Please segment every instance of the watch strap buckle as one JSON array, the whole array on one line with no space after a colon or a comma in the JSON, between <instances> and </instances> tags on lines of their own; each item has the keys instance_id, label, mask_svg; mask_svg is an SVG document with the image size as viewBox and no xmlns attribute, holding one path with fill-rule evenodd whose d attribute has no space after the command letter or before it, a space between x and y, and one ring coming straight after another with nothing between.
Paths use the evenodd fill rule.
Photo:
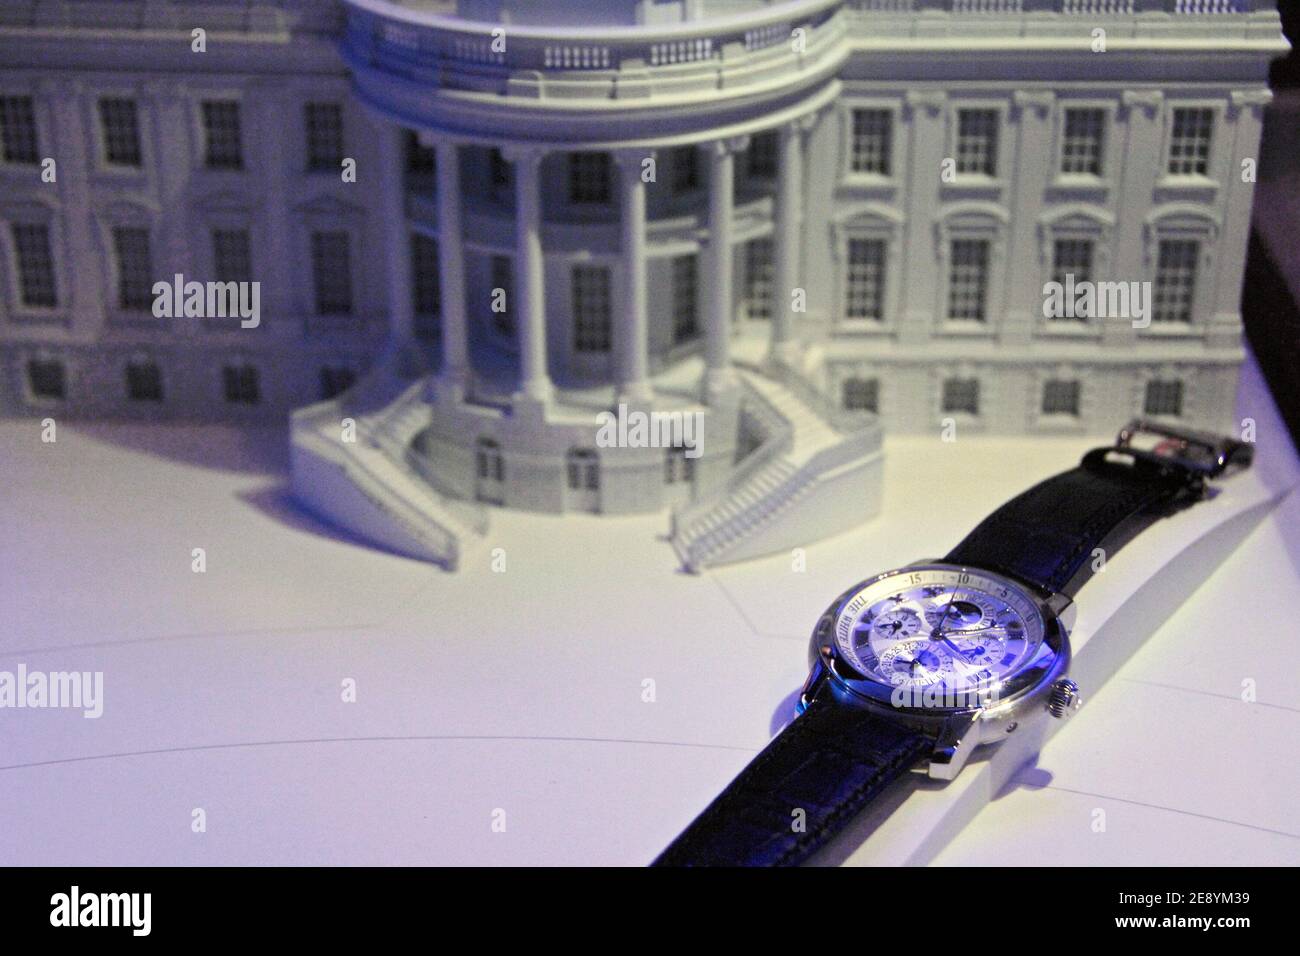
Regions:
<instances>
[{"instance_id":1,"label":"watch strap buckle","mask_svg":"<svg viewBox=\"0 0 1300 956\"><path fill-rule=\"evenodd\" d=\"M1253 460L1254 448L1250 444L1211 433L1167 426L1147 419L1135 419L1119 430L1114 449L1166 470L1180 472L1190 479L1198 481L1214 479L1248 468Z\"/></svg>"}]
</instances>

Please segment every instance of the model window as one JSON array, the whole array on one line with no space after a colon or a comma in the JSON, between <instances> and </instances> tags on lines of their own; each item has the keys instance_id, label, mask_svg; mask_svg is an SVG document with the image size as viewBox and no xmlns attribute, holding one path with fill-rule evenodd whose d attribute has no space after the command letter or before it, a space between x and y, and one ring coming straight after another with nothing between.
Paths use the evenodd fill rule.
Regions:
<instances>
[{"instance_id":1,"label":"model window","mask_svg":"<svg viewBox=\"0 0 1300 956\"><path fill-rule=\"evenodd\" d=\"M313 233L311 247L315 297L315 310L318 315L345 315L352 313L353 301L350 262L350 237L346 231L323 231Z\"/></svg>"},{"instance_id":2,"label":"model window","mask_svg":"<svg viewBox=\"0 0 1300 956\"><path fill-rule=\"evenodd\" d=\"M978 416L979 408L979 383L977 379L961 378L952 378L944 381L942 388L941 405L942 411L947 414L958 413Z\"/></svg>"},{"instance_id":3,"label":"model window","mask_svg":"<svg viewBox=\"0 0 1300 956\"><path fill-rule=\"evenodd\" d=\"M1065 285L1068 277L1072 276L1075 283L1091 281L1093 268L1093 241L1088 239L1067 238L1053 240L1052 281Z\"/></svg>"},{"instance_id":4,"label":"model window","mask_svg":"<svg viewBox=\"0 0 1300 956\"><path fill-rule=\"evenodd\" d=\"M49 400L64 400L66 392L66 380L64 363L53 359L30 359L27 364L27 373L30 392L34 398Z\"/></svg>"},{"instance_id":5,"label":"model window","mask_svg":"<svg viewBox=\"0 0 1300 956\"><path fill-rule=\"evenodd\" d=\"M1102 176L1106 113L1101 108L1071 108L1065 110L1061 154L1061 174L1084 174L1096 176Z\"/></svg>"},{"instance_id":6,"label":"model window","mask_svg":"<svg viewBox=\"0 0 1300 956\"><path fill-rule=\"evenodd\" d=\"M1176 380L1154 380L1147 383L1144 402L1144 413L1151 416L1165 416L1176 417L1182 415L1183 393L1183 382Z\"/></svg>"},{"instance_id":7,"label":"model window","mask_svg":"<svg viewBox=\"0 0 1300 956\"><path fill-rule=\"evenodd\" d=\"M608 352L611 346L611 323L609 271L603 266L574 266L572 274L572 309L574 321L574 349L578 353Z\"/></svg>"},{"instance_id":8,"label":"model window","mask_svg":"<svg viewBox=\"0 0 1300 956\"><path fill-rule=\"evenodd\" d=\"M879 409L879 379L870 379L854 377L844 380L842 387L842 407L847 410L877 413Z\"/></svg>"},{"instance_id":9,"label":"model window","mask_svg":"<svg viewBox=\"0 0 1300 956\"><path fill-rule=\"evenodd\" d=\"M440 316L441 305L439 251L437 240L423 234L415 233L411 237L411 249L413 280L413 307L417 318L433 319L429 327L433 327Z\"/></svg>"},{"instance_id":10,"label":"model window","mask_svg":"<svg viewBox=\"0 0 1300 956\"><path fill-rule=\"evenodd\" d=\"M484 438L478 440L476 444L476 471L478 478L492 480L498 482L504 481L504 464L499 445L494 440Z\"/></svg>"},{"instance_id":11,"label":"model window","mask_svg":"<svg viewBox=\"0 0 1300 956\"><path fill-rule=\"evenodd\" d=\"M153 303L152 261L150 235L148 229L135 227L115 227L112 231L114 251L117 267L118 307L123 310L136 311L151 311Z\"/></svg>"},{"instance_id":12,"label":"model window","mask_svg":"<svg viewBox=\"0 0 1300 956\"><path fill-rule=\"evenodd\" d=\"M566 460L567 486L571 491L599 491L599 460L596 451L588 449L572 449L567 453Z\"/></svg>"},{"instance_id":13,"label":"model window","mask_svg":"<svg viewBox=\"0 0 1300 956\"><path fill-rule=\"evenodd\" d=\"M691 483L694 478L695 459L687 456L688 449L684 447L670 447L665 450L665 483L671 485L681 483Z\"/></svg>"},{"instance_id":14,"label":"model window","mask_svg":"<svg viewBox=\"0 0 1300 956\"><path fill-rule=\"evenodd\" d=\"M409 174L418 175L433 175L436 171L436 150L432 147L422 145L416 132L412 130L405 130L405 145L406 169Z\"/></svg>"},{"instance_id":15,"label":"model window","mask_svg":"<svg viewBox=\"0 0 1300 956\"><path fill-rule=\"evenodd\" d=\"M886 249L884 240L856 238L848 242L848 263L846 289L846 319L880 321L883 317Z\"/></svg>"},{"instance_id":16,"label":"model window","mask_svg":"<svg viewBox=\"0 0 1300 956\"><path fill-rule=\"evenodd\" d=\"M873 174L883 176L891 176L893 112L886 109L855 109L852 114L851 169L856 173Z\"/></svg>"},{"instance_id":17,"label":"model window","mask_svg":"<svg viewBox=\"0 0 1300 956\"><path fill-rule=\"evenodd\" d=\"M773 243L770 238L751 239L745 246L745 299L748 316L752 319L770 319L772 314L774 283Z\"/></svg>"},{"instance_id":18,"label":"model window","mask_svg":"<svg viewBox=\"0 0 1300 956\"><path fill-rule=\"evenodd\" d=\"M157 363L150 359L134 359L126 365L126 381L128 398L132 401L159 402L163 401L163 389L161 369Z\"/></svg>"},{"instance_id":19,"label":"model window","mask_svg":"<svg viewBox=\"0 0 1300 956\"><path fill-rule=\"evenodd\" d=\"M1163 240L1159 243L1157 269L1154 287L1152 321L1166 323L1190 323L1192 319L1199 247L1197 240Z\"/></svg>"},{"instance_id":20,"label":"model window","mask_svg":"<svg viewBox=\"0 0 1300 956\"><path fill-rule=\"evenodd\" d=\"M503 338L513 336L515 331L511 303L513 296L513 261L508 255L494 255L491 259L492 319L494 331Z\"/></svg>"},{"instance_id":21,"label":"model window","mask_svg":"<svg viewBox=\"0 0 1300 956\"><path fill-rule=\"evenodd\" d=\"M751 137L746 160L748 175L753 178L775 179L778 171L779 134L774 129L755 134Z\"/></svg>"},{"instance_id":22,"label":"model window","mask_svg":"<svg viewBox=\"0 0 1300 956\"><path fill-rule=\"evenodd\" d=\"M98 109L101 126L105 161L111 165L138 167L142 164L141 145L136 104L134 100L122 98L105 98L98 101Z\"/></svg>"},{"instance_id":23,"label":"model window","mask_svg":"<svg viewBox=\"0 0 1300 956\"><path fill-rule=\"evenodd\" d=\"M213 259L216 280L222 282L252 282L251 243L249 230L239 229L216 229L212 231Z\"/></svg>"},{"instance_id":24,"label":"model window","mask_svg":"<svg viewBox=\"0 0 1300 956\"><path fill-rule=\"evenodd\" d=\"M305 120L307 151L307 168L312 171L339 171L344 158L342 107L337 103L317 103L305 104Z\"/></svg>"},{"instance_id":25,"label":"model window","mask_svg":"<svg viewBox=\"0 0 1300 956\"><path fill-rule=\"evenodd\" d=\"M984 322L986 318L989 254L989 241L981 239L958 239L952 240L948 303L948 320L958 322Z\"/></svg>"},{"instance_id":26,"label":"model window","mask_svg":"<svg viewBox=\"0 0 1300 956\"><path fill-rule=\"evenodd\" d=\"M697 284L698 280L697 259L693 253L676 257L672 261L673 342L678 345L698 335Z\"/></svg>"},{"instance_id":27,"label":"model window","mask_svg":"<svg viewBox=\"0 0 1300 956\"><path fill-rule=\"evenodd\" d=\"M576 204L599 204L608 203L610 199L610 166L608 154L597 152L579 152L569 154L569 194L570 202Z\"/></svg>"},{"instance_id":28,"label":"model window","mask_svg":"<svg viewBox=\"0 0 1300 956\"><path fill-rule=\"evenodd\" d=\"M1175 108L1173 112L1167 170L1170 175L1207 175L1213 132L1214 114L1212 108Z\"/></svg>"},{"instance_id":29,"label":"model window","mask_svg":"<svg viewBox=\"0 0 1300 956\"><path fill-rule=\"evenodd\" d=\"M57 294L49 231L46 224L14 223L11 227L17 270L19 297L23 306L38 308L53 308L57 306Z\"/></svg>"},{"instance_id":30,"label":"model window","mask_svg":"<svg viewBox=\"0 0 1300 956\"><path fill-rule=\"evenodd\" d=\"M243 169L241 116L239 102L231 100L211 100L202 102L201 107L205 138L205 164L209 169Z\"/></svg>"},{"instance_id":31,"label":"model window","mask_svg":"<svg viewBox=\"0 0 1300 956\"><path fill-rule=\"evenodd\" d=\"M672 149L671 155L671 183L673 191L677 193L688 192L697 189L700 185L698 154L697 148L691 145Z\"/></svg>"},{"instance_id":32,"label":"model window","mask_svg":"<svg viewBox=\"0 0 1300 956\"><path fill-rule=\"evenodd\" d=\"M225 365L222 371L224 395L227 402L233 404L256 405L260 403L260 384L258 368L248 364Z\"/></svg>"},{"instance_id":33,"label":"model window","mask_svg":"<svg viewBox=\"0 0 1300 956\"><path fill-rule=\"evenodd\" d=\"M1079 413L1080 382L1076 380L1049 380L1044 383L1042 396L1041 411L1044 416L1068 416L1077 417Z\"/></svg>"},{"instance_id":34,"label":"model window","mask_svg":"<svg viewBox=\"0 0 1300 956\"><path fill-rule=\"evenodd\" d=\"M999 112L992 109L963 109L958 111L957 173L982 175L991 177L996 175L999 131Z\"/></svg>"},{"instance_id":35,"label":"model window","mask_svg":"<svg viewBox=\"0 0 1300 956\"><path fill-rule=\"evenodd\" d=\"M328 366L320 369L320 394L322 400L331 400L351 388L357 378L354 370L345 366Z\"/></svg>"},{"instance_id":36,"label":"model window","mask_svg":"<svg viewBox=\"0 0 1300 956\"><path fill-rule=\"evenodd\" d=\"M20 96L16 97L0 97L0 145L2 149L4 162L18 164L35 164L39 162L34 104L31 97Z\"/></svg>"}]
</instances>

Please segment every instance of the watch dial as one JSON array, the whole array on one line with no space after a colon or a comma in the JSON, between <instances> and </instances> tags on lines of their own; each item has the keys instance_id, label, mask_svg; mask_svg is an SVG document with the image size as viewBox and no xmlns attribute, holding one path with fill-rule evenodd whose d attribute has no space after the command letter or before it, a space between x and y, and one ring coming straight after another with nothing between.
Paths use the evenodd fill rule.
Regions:
<instances>
[{"instance_id":1,"label":"watch dial","mask_svg":"<svg viewBox=\"0 0 1300 956\"><path fill-rule=\"evenodd\" d=\"M1002 578L984 572L942 568L904 570L867 584L843 604L836 621L836 641L843 657L864 677L897 688L960 692L985 691L995 688L1033 659L1043 639L1045 625L1036 601L1022 588Z\"/></svg>"}]
</instances>

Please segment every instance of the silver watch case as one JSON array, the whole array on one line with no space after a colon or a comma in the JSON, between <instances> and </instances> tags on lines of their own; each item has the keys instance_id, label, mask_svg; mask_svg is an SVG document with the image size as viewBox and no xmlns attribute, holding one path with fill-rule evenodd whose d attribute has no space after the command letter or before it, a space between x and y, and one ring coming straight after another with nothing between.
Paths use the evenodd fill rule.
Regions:
<instances>
[{"instance_id":1,"label":"silver watch case","mask_svg":"<svg viewBox=\"0 0 1300 956\"><path fill-rule=\"evenodd\" d=\"M972 751L978 746L1001 742L1030 722L1048 718L1054 694L1070 683L1064 680L1070 664L1069 632L1074 620L1074 605L1065 595L1044 592L983 568L969 567L928 560L883 573L863 581L842 593L819 619L813 631L809 649L810 673L800 697L800 711L816 697L831 692L845 704L865 707L934 737L935 748L927 765L923 768L932 779L951 780L959 773ZM844 604L863 589L885 578L915 570L973 571L1000 580L1034 598L1044 621L1044 636L1036 656L996 687L996 697L981 705L960 707L899 707L892 699L894 688L860 674L840 653L834 637L834 625Z\"/></svg>"}]
</instances>

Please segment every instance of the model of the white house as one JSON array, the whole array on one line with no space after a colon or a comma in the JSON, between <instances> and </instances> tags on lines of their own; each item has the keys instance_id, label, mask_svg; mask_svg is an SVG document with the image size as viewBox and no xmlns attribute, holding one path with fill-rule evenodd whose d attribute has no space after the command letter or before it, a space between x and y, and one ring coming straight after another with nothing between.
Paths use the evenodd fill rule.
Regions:
<instances>
[{"instance_id":1,"label":"model of the white house","mask_svg":"<svg viewBox=\"0 0 1300 956\"><path fill-rule=\"evenodd\" d=\"M1240 297L1269 60L1286 51L1276 10L1263 0L4 0L0 7L0 401L12 415L250 420L289 417L294 491L309 506L370 541L453 568L497 508L623 514L671 508L672 541L689 569L801 545L870 516L879 505L882 433L1108 433L1135 414L1213 428L1228 426L1242 350Z\"/></svg>"}]
</instances>

